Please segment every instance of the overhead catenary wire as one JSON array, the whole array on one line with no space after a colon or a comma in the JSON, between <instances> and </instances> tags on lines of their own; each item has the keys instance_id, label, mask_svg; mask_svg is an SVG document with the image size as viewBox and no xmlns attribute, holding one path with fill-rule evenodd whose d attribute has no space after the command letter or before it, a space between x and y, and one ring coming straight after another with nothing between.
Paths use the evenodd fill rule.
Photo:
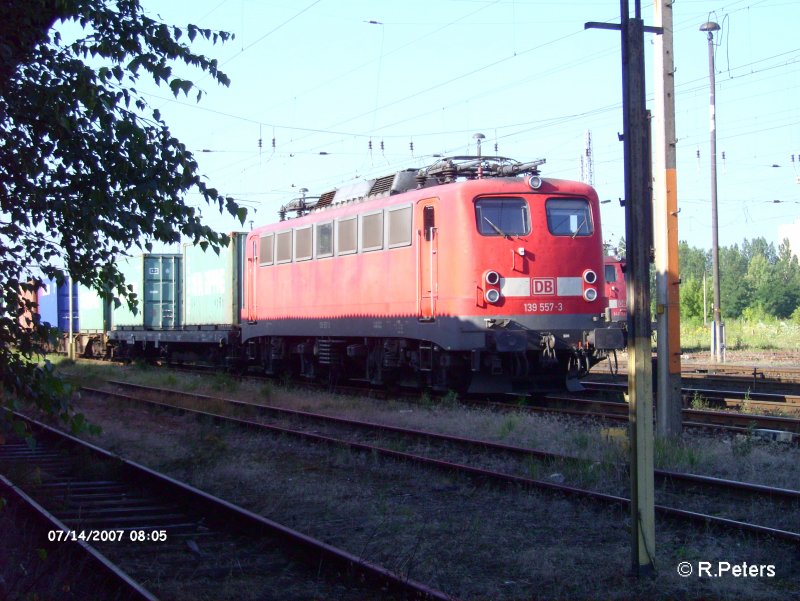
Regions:
<instances>
[{"instance_id":1,"label":"overhead catenary wire","mask_svg":"<svg viewBox=\"0 0 800 601\"><path fill-rule=\"evenodd\" d=\"M371 114L373 126L369 128L355 127L308 127L305 123L298 124L285 121L278 123L258 117L253 122L277 129L278 144L272 147L276 158L281 161L290 157L310 156L320 152L327 152L331 155L346 156L353 153L353 139L376 140L374 129L380 127L381 138L391 146L380 153L387 163L399 164L408 162L409 151L401 152L411 138L415 141L414 155L422 160L436 152L443 152L460 146L464 142L455 140L456 136L467 135L481 129L496 129L497 114L487 116L484 126L477 124L461 127L450 127L448 123L434 132L429 128L414 127L416 115L402 109L407 94L394 100L399 103L391 107L400 115L395 119L381 119L387 112L377 100ZM611 124L619 105L610 105L602 110L596 109L579 114L566 112L557 118L547 115L551 120L521 119L517 122L510 119L496 130L495 139L503 142L503 148L508 149L507 143L525 139L537 140L548 126L551 132L556 132L558 127L592 117L602 117L601 121ZM720 87L737 85L740 80L744 85L770 73L783 74L796 72L793 51L789 51L782 57L776 54L765 58L749 55L748 66L741 64L731 65L730 76L719 80ZM784 123L773 115L761 115L758 123L740 132L728 131L720 134L720 140L741 138L753 133L775 131ZM458 95L454 102L463 103L479 97L486 97L503 87L508 87L511 91L516 82L509 80L491 80L492 86L482 86L471 95ZM538 61L535 68L524 70L524 77L532 81L539 74L539 87L546 89L545 68L554 73L563 73L553 61ZM613 155L620 156L620 152L615 152L613 143L599 141L597 154L604 153L602 157L598 157L597 165L610 165L614 163ZM742 2L730 3L723 8L728 14L765 7L765 2ZM470 72L490 61L481 61L479 52L468 64L469 68L446 71L456 76L462 75L467 78ZM696 93L702 86L684 81L679 86L678 94ZM246 159L237 159L228 169L248 168L249 164ZM340 178L329 173L321 172L314 175L329 181ZM696 29L696 19L692 18L691 23L688 19L680 27ZM412 87L409 92L425 93L427 86ZM301 90L292 90L293 98L303 98L304 94ZM685 149L690 140L683 136L679 148ZM297 135L282 133L283 128L290 131L301 132L309 135ZM447 106L438 105L433 108L435 112L447 111ZM749 85L749 94L758 93L757 86ZM550 140L544 150L549 155L553 144ZM360 111L353 111L350 118L358 120ZM496 67L489 65L483 73L496 70ZM360 147L362 156L366 154L364 141ZM388 48L382 56L389 56L394 49ZM782 60L782 64L771 64L770 59ZM381 99L382 95L376 85L376 98ZM398 138L406 140L401 144L391 143ZM796 127L796 121L785 121L791 127ZM328 71L333 79L338 74ZM774 119L772 123L767 123L768 118ZM231 115L237 111L226 111ZM434 145L434 137L439 138ZM743 91L748 89L742 85Z\"/></svg>"}]
</instances>

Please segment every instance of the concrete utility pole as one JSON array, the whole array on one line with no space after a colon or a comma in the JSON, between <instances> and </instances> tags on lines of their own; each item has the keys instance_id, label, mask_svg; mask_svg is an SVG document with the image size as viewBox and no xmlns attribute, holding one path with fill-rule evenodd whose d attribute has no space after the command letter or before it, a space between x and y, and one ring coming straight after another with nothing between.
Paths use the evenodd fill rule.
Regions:
<instances>
[{"instance_id":1,"label":"concrete utility pole","mask_svg":"<svg viewBox=\"0 0 800 601\"><path fill-rule=\"evenodd\" d=\"M709 65L710 100L709 107L710 125L711 194L712 216L712 262L713 300L712 339L712 355L715 362L724 362L724 327L721 319L718 232L717 189L717 164L716 135L715 94L715 76L713 42L713 32L719 30L720 26L714 22L707 22L700 26L700 31L707 32Z\"/></svg>"},{"instance_id":2,"label":"concrete utility pole","mask_svg":"<svg viewBox=\"0 0 800 601\"><path fill-rule=\"evenodd\" d=\"M642 576L654 573L655 549L653 447L653 405L649 273L652 239L652 196L650 167L649 126L646 102L644 58L644 31L660 33L660 29L642 25L640 0L635 0L635 18L630 18L629 0L621 0L621 26L602 23L586 23L586 27L621 30L625 174L625 199L628 320L628 375L630 443L632 566L633 573Z\"/></svg>"},{"instance_id":3,"label":"concrete utility pole","mask_svg":"<svg viewBox=\"0 0 800 601\"><path fill-rule=\"evenodd\" d=\"M672 0L654 0L654 21L664 32L655 38L655 104L653 156L654 186L654 231L656 278L657 348L657 397L658 403L656 429L659 437L678 438L682 432L680 313L678 235L676 148Z\"/></svg>"}]
</instances>

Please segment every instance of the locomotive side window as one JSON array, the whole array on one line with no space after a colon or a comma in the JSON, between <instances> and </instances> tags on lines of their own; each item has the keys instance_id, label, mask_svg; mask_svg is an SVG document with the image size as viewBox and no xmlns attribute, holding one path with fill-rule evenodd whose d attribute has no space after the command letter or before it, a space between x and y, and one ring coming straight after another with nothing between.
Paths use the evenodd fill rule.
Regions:
<instances>
[{"instance_id":1,"label":"locomotive side window","mask_svg":"<svg viewBox=\"0 0 800 601\"><path fill-rule=\"evenodd\" d=\"M521 198L505 198L494 197L478 199L475 203L476 224L480 234L486 236L499 236L526 235L530 233L530 222L527 203Z\"/></svg>"},{"instance_id":2,"label":"locomotive side window","mask_svg":"<svg viewBox=\"0 0 800 601\"><path fill-rule=\"evenodd\" d=\"M316 252L315 257L320 258L329 257L333 255L333 226L332 222L316 224L315 242Z\"/></svg>"},{"instance_id":3,"label":"locomotive side window","mask_svg":"<svg viewBox=\"0 0 800 601\"><path fill-rule=\"evenodd\" d=\"M593 232L593 226L590 207L587 200L579 198L573 199L547 199L546 204L546 209L548 228L551 234L558 236L590 236Z\"/></svg>"},{"instance_id":4,"label":"locomotive side window","mask_svg":"<svg viewBox=\"0 0 800 601\"><path fill-rule=\"evenodd\" d=\"M295 229L295 261L304 261L312 258L312 230L311 226Z\"/></svg>"},{"instance_id":5,"label":"locomotive side window","mask_svg":"<svg viewBox=\"0 0 800 601\"><path fill-rule=\"evenodd\" d=\"M351 254L357 252L357 217L343 219L337 222L337 227L336 238L338 255Z\"/></svg>"},{"instance_id":6,"label":"locomotive side window","mask_svg":"<svg viewBox=\"0 0 800 601\"><path fill-rule=\"evenodd\" d=\"M273 245L274 235L270 233L260 237L259 256L260 260L259 265L271 265L274 261L274 257L273 253L274 249Z\"/></svg>"},{"instance_id":7,"label":"locomotive side window","mask_svg":"<svg viewBox=\"0 0 800 601\"><path fill-rule=\"evenodd\" d=\"M375 212L377 213L366 214L361 216L361 233L362 243L361 245L362 251L369 251L383 249L383 212Z\"/></svg>"},{"instance_id":8,"label":"locomotive side window","mask_svg":"<svg viewBox=\"0 0 800 601\"><path fill-rule=\"evenodd\" d=\"M613 265L605 265L605 279L607 283L614 282L617 280L616 275L616 271Z\"/></svg>"},{"instance_id":9,"label":"locomotive side window","mask_svg":"<svg viewBox=\"0 0 800 601\"><path fill-rule=\"evenodd\" d=\"M387 211L388 230L388 247L391 248L410 245L412 241L412 206L395 209L391 209Z\"/></svg>"},{"instance_id":10,"label":"locomotive side window","mask_svg":"<svg viewBox=\"0 0 800 601\"><path fill-rule=\"evenodd\" d=\"M284 263L292 261L292 231L290 230L285 232L281 232L277 234L276 255L276 263Z\"/></svg>"},{"instance_id":11,"label":"locomotive side window","mask_svg":"<svg viewBox=\"0 0 800 601\"><path fill-rule=\"evenodd\" d=\"M431 205L424 207L423 216L423 225L424 235L425 241L431 241L432 237L432 233L435 227L435 207Z\"/></svg>"}]
</instances>

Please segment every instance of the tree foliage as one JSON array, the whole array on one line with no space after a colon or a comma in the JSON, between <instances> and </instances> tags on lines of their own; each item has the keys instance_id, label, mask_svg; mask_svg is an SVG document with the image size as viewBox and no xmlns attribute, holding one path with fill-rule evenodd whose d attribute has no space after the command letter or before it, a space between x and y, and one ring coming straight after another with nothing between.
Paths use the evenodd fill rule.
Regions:
<instances>
[{"instance_id":1,"label":"tree foliage","mask_svg":"<svg viewBox=\"0 0 800 601\"><path fill-rule=\"evenodd\" d=\"M753 292L751 282L747 277L748 271L748 260L736 244L731 247L724 247L719 250L720 290L721 304L724 317L741 315L743 310L750 304Z\"/></svg>"},{"instance_id":2,"label":"tree foliage","mask_svg":"<svg viewBox=\"0 0 800 601\"><path fill-rule=\"evenodd\" d=\"M720 266L720 296L723 319L738 318L752 319L757 318L793 319L800 315L800 265L797 257L793 255L788 240L784 240L777 250L763 238L757 238L751 241L745 240L742 245L719 248ZM690 247L683 241L679 248L681 275L681 315L684 320L700 320L703 316L703 275L705 274L705 291L709 313L713 290L710 260L710 252Z\"/></svg>"},{"instance_id":3,"label":"tree foliage","mask_svg":"<svg viewBox=\"0 0 800 601\"><path fill-rule=\"evenodd\" d=\"M180 29L145 16L137 0L22 0L3 4L0 49L0 159L0 371L5 392L38 400L43 406L65 412L61 391L40 385L49 378L34 361L49 333L35 318L23 317L32 307L36 287L44 277L63 282L69 273L73 280L99 290L105 297L127 298L128 290L112 259L133 246L150 251L154 242L174 243L184 238L216 249L228 239L202 224L199 213L183 201L187 191L199 192L206 202L244 221L246 211L205 182L191 152L173 135L157 110L151 110L136 87L142 76L169 88L174 95L203 95L191 81L173 74L173 66L184 65L205 73L220 85L230 84L215 60L193 52L190 42L201 39L216 43L228 40L231 35L190 25ZM62 39L60 23L81 32L69 41Z\"/></svg>"}]
</instances>

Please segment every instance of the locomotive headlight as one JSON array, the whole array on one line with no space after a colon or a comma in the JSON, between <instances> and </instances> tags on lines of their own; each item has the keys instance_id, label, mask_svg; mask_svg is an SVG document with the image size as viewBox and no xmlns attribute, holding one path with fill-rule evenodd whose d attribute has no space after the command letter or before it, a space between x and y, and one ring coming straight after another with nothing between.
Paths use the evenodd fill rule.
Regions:
<instances>
[{"instance_id":1,"label":"locomotive headlight","mask_svg":"<svg viewBox=\"0 0 800 601\"><path fill-rule=\"evenodd\" d=\"M597 297L597 293L596 289L592 288L588 288L584 291L583 295L585 300L590 302L595 300Z\"/></svg>"},{"instance_id":2,"label":"locomotive headlight","mask_svg":"<svg viewBox=\"0 0 800 601\"><path fill-rule=\"evenodd\" d=\"M485 292L485 298L488 303L495 304L499 301L501 296L499 291L495 289L490 289Z\"/></svg>"},{"instance_id":3,"label":"locomotive headlight","mask_svg":"<svg viewBox=\"0 0 800 601\"><path fill-rule=\"evenodd\" d=\"M597 280L597 275L592 269L588 269L584 271L583 276L584 281L589 284L594 284Z\"/></svg>"},{"instance_id":4,"label":"locomotive headlight","mask_svg":"<svg viewBox=\"0 0 800 601\"><path fill-rule=\"evenodd\" d=\"M531 188L535 190L540 188L542 184L542 180L540 176L534 175L533 175L528 179L528 183Z\"/></svg>"},{"instance_id":5,"label":"locomotive headlight","mask_svg":"<svg viewBox=\"0 0 800 601\"><path fill-rule=\"evenodd\" d=\"M495 271L489 270L484 274L484 278L487 284L493 286L497 285L500 281L500 275Z\"/></svg>"}]
</instances>

